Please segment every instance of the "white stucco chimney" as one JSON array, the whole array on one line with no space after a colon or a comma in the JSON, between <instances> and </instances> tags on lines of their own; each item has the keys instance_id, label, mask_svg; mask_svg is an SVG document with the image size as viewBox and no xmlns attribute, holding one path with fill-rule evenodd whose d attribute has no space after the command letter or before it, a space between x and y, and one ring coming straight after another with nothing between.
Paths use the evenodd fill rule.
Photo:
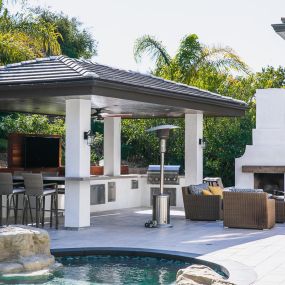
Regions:
<instances>
[{"instance_id":1,"label":"white stucco chimney","mask_svg":"<svg viewBox=\"0 0 285 285\"><path fill-rule=\"evenodd\" d=\"M253 129L252 136L253 145L247 145L243 156L235 159L235 183L237 187L243 187L254 188L254 166L261 167L269 167L265 170L265 168L259 169L259 173L261 173L262 169L268 173L285 173L281 168L285 168L285 89L264 89L256 91L256 129ZM249 166L252 166L250 171Z\"/></svg>"}]
</instances>

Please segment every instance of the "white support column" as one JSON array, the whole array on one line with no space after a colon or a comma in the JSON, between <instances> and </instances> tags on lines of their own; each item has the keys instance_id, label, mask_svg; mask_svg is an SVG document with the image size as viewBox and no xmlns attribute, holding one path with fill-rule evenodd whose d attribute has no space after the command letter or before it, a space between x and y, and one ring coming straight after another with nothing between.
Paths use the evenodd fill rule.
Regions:
<instances>
[{"instance_id":1,"label":"white support column","mask_svg":"<svg viewBox=\"0 0 285 285\"><path fill-rule=\"evenodd\" d=\"M203 175L203 151L202 147L199 143L199 139L203 139L203 114L185 114L185 185L196 184L202 183Z\"/></svg>"},{"instance_id":2,"label":"white support column","mask_svg":"<svg viewBox=\"0 0 285 285\"><path fill-rule=\"evenodd\" d=\"M121 117L104 118L104 175L120 175L121 173Z\"/></svg>"},{"instance_id":3,"label":"white support column","mask_svg":"<svg viewBox=\"0 0 285 285\"><path fill-rule=\"evenodd\" d=\"M90 147L84 139L84 132L90 131L91 125L90 119L91 117L91 100L79 99L71 99L66 101L66 141L65 164L66 165L65 172L65 176L68 178L66 182L65 203L65 227L70 228L77 229L90 226L90 179L89 181L90 173Z\"/></svg>"}]
</instances>

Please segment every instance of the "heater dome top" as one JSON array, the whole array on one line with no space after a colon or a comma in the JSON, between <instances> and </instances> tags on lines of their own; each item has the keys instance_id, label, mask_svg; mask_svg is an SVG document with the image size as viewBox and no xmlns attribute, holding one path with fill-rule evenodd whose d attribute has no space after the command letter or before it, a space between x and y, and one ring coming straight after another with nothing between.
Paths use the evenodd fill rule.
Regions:
<instances>
[{"instance_id":1,"label":"heater dome top","mask_svg":"<svg viewBox=\"0 0 285 285\"><path fill-rule=\"evenodd\" d=\"M160 125L155 127L154 127L147 130L147 132L156 132L157 137L161 139L168 139L170 130L173 129L179 128L178 126L170 125Z\"/></svg>"},{"instance_id":2,"label":"heater dome top","mask_svg":"<svg viewBox=\"0 0 285 285\"><path fill-rule=\"evenodd\" d=\"M156 131L170 129L168 130L179 128L178 126L170 125L158 125L160 126L153 127L148 129L147 132L154 132Z\"/></svg>"}]
</instances>

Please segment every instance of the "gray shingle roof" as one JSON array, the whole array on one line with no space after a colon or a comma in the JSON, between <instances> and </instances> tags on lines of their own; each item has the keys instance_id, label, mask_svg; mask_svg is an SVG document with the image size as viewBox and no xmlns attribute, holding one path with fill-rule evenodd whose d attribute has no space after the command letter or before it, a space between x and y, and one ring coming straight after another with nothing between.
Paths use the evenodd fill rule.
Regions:
<instances>
[{"instance_id":1,"label":"gray shingle roof","mask_svg":"<svg viewBox=\"0 0 285 285\"><path fill-rule=\"evenodd\" d=\"M86 80L105 81L150 89L158 90L200 97L214 101L218 101L245 108L248 106L245 102L228 97L223 96L207 91L186 85L166 80L150 75L115 68L85 60L72 59L64 56L55 56L46 58L39 59L12 64L0 67L0 87L6 85L14 85L44 83L64 81Z\"/></svg>"},{"instance_id":2,"label":"gray shingle roof","mask_svg":"<svg viewBox=\"0 0 285 285\"><path fill-rule=\"evenodd\" d=\"M284 39L285 39L285 25L284 23L282 24L272 24L272 26L274 30L278 35Z\"/></svg>"},{"instance_id":3,"label":"gray shingle roof","mask_svg":"<svg viewBox=\"0 0 285 285\"><path fill-rule=\"evenodd\" d=\"M277 24L273 24L271 25L276 33L281 37L284 39L285 39L285 18L283 17L282 16L281 21L283 23Z\"/></svg>"}]
</instances>

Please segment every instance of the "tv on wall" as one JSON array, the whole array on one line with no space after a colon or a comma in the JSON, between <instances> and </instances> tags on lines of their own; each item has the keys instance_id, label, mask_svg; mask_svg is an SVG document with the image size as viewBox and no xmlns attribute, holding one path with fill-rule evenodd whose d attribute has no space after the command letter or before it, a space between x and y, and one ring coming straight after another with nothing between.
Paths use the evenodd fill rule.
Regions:
<instances>
[{"instance_id":1,"label":"tv on wall","mask_svg":"<svg viewBox=\"0 0 285 285\"><path fill-rule=\"evenodd\" d=\"M25 168L37 168L48 167L52 168L55 167L59 167L60 147L60 138L52 137L34 137L30 136L24 138L24 160Z\"/></svg>"}]
</instances>

